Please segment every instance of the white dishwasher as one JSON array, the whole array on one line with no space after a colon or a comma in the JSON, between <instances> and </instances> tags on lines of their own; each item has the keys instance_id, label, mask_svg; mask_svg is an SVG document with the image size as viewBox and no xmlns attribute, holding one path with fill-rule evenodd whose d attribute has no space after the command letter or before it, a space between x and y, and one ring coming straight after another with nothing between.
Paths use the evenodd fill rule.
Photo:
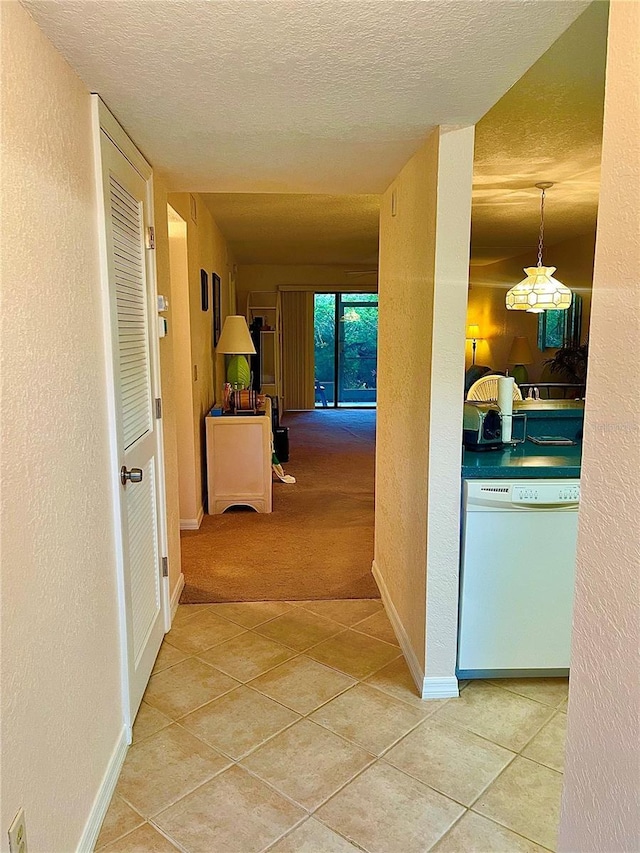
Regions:
<instances>
[{"instance_id":1,"label":"white dishwasher","mask_svg":"<svg viewBox=\"0 0 640 853\"><path fill-rule=\"evenodd\" d=\"M465 480L463 486L463 519L461 561L458 661L457 677L466 678L565 675L569 667L571 629L580 487L578 480L542 479L522 480Z\"/></svg>"}]
</instances>

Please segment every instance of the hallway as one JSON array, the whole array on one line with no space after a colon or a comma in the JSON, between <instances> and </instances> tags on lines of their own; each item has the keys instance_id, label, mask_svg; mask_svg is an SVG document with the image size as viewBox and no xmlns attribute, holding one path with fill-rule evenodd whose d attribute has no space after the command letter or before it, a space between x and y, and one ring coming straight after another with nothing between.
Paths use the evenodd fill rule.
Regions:
<instances>
[{"instance_id":1,"label":"hallway","mask_svg":"<svg viewBox=\"0 0 640 853\"><path fill-rule=\"evenodd\" d=\"M271 602L181 607L163 646L134 727L134 737L96 848L104 853L258 853L345 853L361 849L373 853L470 853L474 851L533 853L554 849L561 791L568 685L566 679L527 679L466 684L459 699L420 701L380 602L368 600L298 602Z\"/></svg>"},{"instance_id":2,"label":"hallway","mask_svg":"<svg viewBox=\"0 0 640 853\"><path fill-rule=\"evenodd\" d=\"M375 410L330 410L288 413L283 423L290 428L290 462L284 465L285 471L297 478L294 486L275 481L273 485L273 513L257 514L250 510L233 510L221 515L206 515L199 530L183 532L181 537L182 565L185 581L182 603L203 603L228 601L377 598L379 593L371 572L373 552L375 439Z\"/></svg>"}]
</instances>

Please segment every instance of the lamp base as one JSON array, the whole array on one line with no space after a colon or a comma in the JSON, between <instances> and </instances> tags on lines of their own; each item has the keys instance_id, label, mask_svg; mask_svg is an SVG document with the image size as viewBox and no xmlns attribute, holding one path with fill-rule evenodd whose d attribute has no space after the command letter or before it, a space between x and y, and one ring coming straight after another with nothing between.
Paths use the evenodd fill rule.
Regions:
<instances>
[{"instance_id":1,"label":"lamp base","mask_svg":"<svg viewBox=\"0 0 640 853\"><path fill-rule=\"evenodd\" d=\"M249 365L247 358L243 355L233 355L230 359L227 368L226 374L227 378L227 382L231 384L234 389L244 389L248 387L250 383L251 377Z\"/></svg>"},{"instance_id":2,"label":"lamp base","mask_svg":"<svg viewBox=\"0 0 640 853\"><path fill-rule=\"evenodd\" d=\"M517 385L521 385L528 382L528 373L527 369L524 365L518 364L513 367L511 374L515 381Z\"/></svg>"}]
</instances>

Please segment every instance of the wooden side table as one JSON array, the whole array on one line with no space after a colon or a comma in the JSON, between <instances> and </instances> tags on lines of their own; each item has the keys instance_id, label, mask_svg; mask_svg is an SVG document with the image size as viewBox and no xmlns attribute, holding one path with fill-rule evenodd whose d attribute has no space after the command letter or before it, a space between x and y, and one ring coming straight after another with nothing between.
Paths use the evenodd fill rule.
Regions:
<instances>
[{"instance_id":1,"label":"wooden side table","mask_svg":"<svg viewBox=\"0 0 640 853\"><path fill-rule=\"evenodd\" d=\"M272 512L271 419L268 409L264 415L251 415L206 417L206 439L208 506L208 514L221 514L229 507L239 505L249 506L261 513Z\"/></svg>"}]
</instances>

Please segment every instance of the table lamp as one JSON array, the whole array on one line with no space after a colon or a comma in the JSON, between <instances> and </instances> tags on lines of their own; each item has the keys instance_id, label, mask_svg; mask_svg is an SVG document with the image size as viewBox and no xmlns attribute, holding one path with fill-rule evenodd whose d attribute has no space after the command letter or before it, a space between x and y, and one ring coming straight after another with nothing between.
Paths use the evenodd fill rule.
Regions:
<instances>
[{"instance_id":1,"label":"table lamp","mask_svg":"<svg viewBox=\"0 0 640 853\"><path fill-rule=\"evenodd\" d=\"M528 338L523 336L516 336L513 340L506 363L514 365L511 375L513 376L517 384L520 385L528 381L528 372L525 365L533 363L532 354L529 343Z\"/></svg>"},{"instance_id":2,"label":"table lamp","mask_svg":"<svg viewBox=\"0 0 640 853\"><path fill-rule=\"evenodd\" d=\"M241 315L230 315L226 317L216 350L218 353L231 355L227 366L226 375L227 382L231 384L234 389L243 389L249 387L251 376L249 364L245 354L255 354L256 352L245 317Z\"/></svg>"},{"instance_id":3,"label":"table lamp","mask_svg":"<svg viewBox=\"0 0 640 853\"><path fill-rule=\"evenodd\" d=\"M468 326L467 333L467 340L472 340L472 365L475 365L476 355L477 342L480 337L480 333L479 326L474 324Z\"/></svg>"}]
</instances>

